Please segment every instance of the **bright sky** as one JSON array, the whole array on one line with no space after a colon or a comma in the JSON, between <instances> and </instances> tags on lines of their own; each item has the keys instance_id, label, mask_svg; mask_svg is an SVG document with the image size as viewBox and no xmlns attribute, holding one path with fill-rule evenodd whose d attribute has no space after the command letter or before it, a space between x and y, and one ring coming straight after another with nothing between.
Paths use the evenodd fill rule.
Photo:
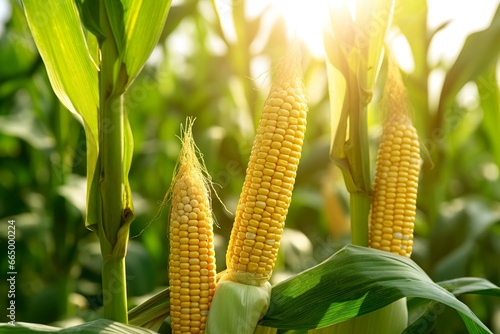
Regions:
<instances>
[{"instance_id":1,"label":"bright sky","mask_svg":"<svg viewBox=\"0 0 500 334\"><path fill-rule=\"evenodd\" d=\"M465 1L443 0L429 0L429 9L428 24L431 29L438 27L445 22L450 21L446 28L436 34L433 39L430 46L428 58L431 66L441 61L447 66L451 66L462 48L467 36L476 31L482 30L488 27L500 3L500 0L469 0ZM432 107L436 107L439 100L439 94L445 78L445 72L441 70L436 70L431 73L429 80L429 101ZM470 83L465 85L457 97L458 103L465 106L466 105L474 104L477 99L477 87Z\"/></svg>"},{"instance_id":2,"label":"bright sky","mask_svg":"<svg viewBox=\"0 0 500 334\"><path fill-rule=\"evenodd\" d=\"M433 29L450 20L450 24L435 36L430 46L429 59L432 65L440 61L451 66L462 46L466 37L472 32L487 28L499 4L500 0L428 0L429 11L428 20L429 29ZM247 12L249 16L259 15L266 8L265 20L269 23L280 15L284 15L289 34L295 34L305 42L316 57L324 57L322 34L322 29L328 18L327 3L333 4L343 2L353 7L356 0L248 0L244 2L247 7ZM397 59L403 69L411 72L413 64L408 46L404 38L392 35L391 42ZM238 5L238 1L230 0L216 0L226 34L229 39L234 38L234 30L232 26L231 10L233 6ZM3 23L10 15L10 7L7 0L0 0L0 36ZM181 40L190 40L183 32ZM177 38L175 50L182 44ZM173 4L182 3L184 0L173 0ZM210 8L202 8L204 12L210 12ZM264 45L255 45L256 50ZM213 49L221 50L217 46ZM269 8L265 7L270 4Z\"/></svg>"},{"instance_id":3,"label":"bright sky","mask_svg":"<svg viewBox=\"0 0 500 334\"><path fill-rule=\"evenodd\" d=\"M488 27L500 2L500 0L428 0L428 30L432 31L446 22L450 23L435 35L430 45L428 57L431 67L440 62L448 67L452 65L463 45L467 36L474 32ZM250 2L256 7L262 7L262 2L273 3L273 8L276 14L280 13L285 16L289 34L295 34L304 41L314 55L319 58L324 57L322 30L328 19L328 11L325 6L326 2L332 4L343 2L347 4L353 13L356 0L311 0L307 1L299 0L263 0ZM413 59L409 45L404 36L396 31L391 31L388 38L392 51L401 68L410 74L413 70ZM436 70L431 73L429 80L429 90L431 107L437 103L446 72L442 70ZM459 103L467 104L476 99L477 91L474 85L466 85L458 95Z\"/></svg>"},{"instance_id":4,"label":"bright sky","mask_svg":"<svg viewBox=\"0 0 500 334\"><path fill-rule=\"evenodd\" d=\"M447 21L451 21L449 25L435 36L430 47L430 60L434 61L438 58L443 58L447 63L452 62L463 45L466 37L472 32L480 30L488 27L500 2L499 0L468 0L464 1L448 0L429 0L429 9L428 24L432 30Z\"/></svg>"},{"instance_id":5,"label":"bright sky","mask_svg":"<svg viewBox=\"0 0 500 334\"><path fill-rule=\"evenodd\" d=\"M434 29L447 21L451 21L449 25L435 36L430 49L430 61L435 62L439 59L452 62L463 44L465 37L472 32L486 28L489 24L499 4L500 0L428 0L429 13L428 24L430 29ZM328 17L325 5L329 0L262 0L260 1L249 1L251 7L262 8L264 3L273 2L273 11L284 13L289 32L296 31L297 35L304 40L311 50L313 54L319 57L323 56L322 38L321 29ZM330 0L332 2L343 2L353 7L356 0Z\"/></svg>"},{"instance_id":6,"label":"bright sky","mask_svg":"<svg viewBox=\"0 0 500 334\"><path fill-rule=\"evenodd\" d=\"M4 25L10 17L11 15L11 10L9 4L4 0L0 0L0 37L3 33L4 29Z\"/></svg>"}]
</instances>

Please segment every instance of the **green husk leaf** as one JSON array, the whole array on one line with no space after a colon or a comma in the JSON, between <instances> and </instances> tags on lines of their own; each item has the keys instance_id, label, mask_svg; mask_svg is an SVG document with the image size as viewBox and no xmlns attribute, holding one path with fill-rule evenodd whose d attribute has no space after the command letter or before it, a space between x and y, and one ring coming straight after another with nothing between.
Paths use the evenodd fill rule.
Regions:
<instances>
[{"instance_id":1,"label":"green husk leaf","mask_svg":"<svg viewBox=\"0 0 500 334\"><path fill-rule=\"evenodd\" d=\"M443 288L431 280L423 270L411 260L398 255L358 246L348 245L321 264L273 287L270 308L259 324L266 326L287 329L313 329L327 326L369 313L388 305L404 297L417 297L436 301L456 309L470 332L477 333L492 333L489 329L480 321L468 307Z\"/></svg>"},{"instance_id":2,"label":"green husk leaf","mask_svg":"<svg viewBox=\"0 0 500 334\"><path fill-rule=\"evenodd\" d=\"M129 324L158 331L165 318L169 317L170 311L170 288L168 288L159 292L143 303L130 310L128 314L129 320Z\"/></svg>"},{"instance_id":3,"label":"green husk leaf","mask_svg":"<svg viewBox=\"0 0 500 334\"><path fill-rule=\"evenodd\" d=\"M269 307L271 291L271 286L268 282L260 286L248 285L224 279L224 276L218 284L210 309L209 315L207 321L207 334L233 333L246 334L253 334L256 329L259 320Z\"/></svg>"},{"instance_id":4,"label":"green husk leaf","mask_svg":"<svg viewBox=\"0 0 500 334\"><path fill-rule=\"evenodd\" d=\"M170 288L167 288L157 293L139 305L129 311L128 315L129 317L129 324L151 329L154 330L158 330L165 318L169 317L170 311ZM226 272L226 270L218 273L216 277L216 281L217 283Z\"/></svg>"}]
</instances>

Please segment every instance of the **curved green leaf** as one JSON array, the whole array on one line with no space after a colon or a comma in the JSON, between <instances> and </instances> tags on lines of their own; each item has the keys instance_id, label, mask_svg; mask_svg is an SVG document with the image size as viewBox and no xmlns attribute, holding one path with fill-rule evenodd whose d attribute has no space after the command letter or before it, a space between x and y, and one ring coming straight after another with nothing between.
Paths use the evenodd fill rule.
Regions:
<instances>
[{"instance_id":1,"label":"curved green leaf","mask_svg":"<svg viewBox=\"0 0 500 334\"><path fill-rule=\"evenodd\" d=\"M27 26L25 16L21 6L12 6L12 11L10 19L7 25L9 33L3 33L0 37L0 64L4 64L0 68L0 85L8 81L22 78L31 75L38 67L41 62L36 51L33 50L33 44L29 34L29 29Z\"/></svg>"},{"instance_id":2,"label":"curved green leaf","mask_svg":"<svg viewBox=\"0 0 500 334\"><path fill-rule=\"evenodd\" d=\"M480 105L483 111L483 116L482 127L489 142L494 159L498 166L500 167L500 142L497 137L498 129L498 124L500 124L500 91L496 71L496 63L489 67L481 76L476 79L476 82L479 94L480 101Z\"/></svg>"},{"instance_id":3,"label":"curved green leaf","mask_svg":"<svg viewBox=\"0 0 500 334\"><path fill-rule=\"evenodd\" d=\"M410 298L407 303L409 316L409 324L404 333L407 334L424 334L429 333L434 327L437 319L444 310L445 306L435 301L421 298ZM456 296L463 294L482 294L487 295L500 296L500 289L490 282L482 278L468 277L464 277L456 279L438 282L438 284L455 295Z\"/></svg>"},{"instance_id":4,"label":"curved green leaf","mask_svg":"<svg viewBox=\"0 0 500 334\"><path fill-rule=\"evenodd\" d=\"M485 295L500 296L500 291L499 287L488 281L482 278L470 277L464 277L440 282L438 284L455 295L457 296L463 294L480 294Z\"/></svg>"},{"instance_id":5,"label":"curved green leaf","mask_svg":"<svg viewBox=\"0 0 500 334\"><path fill-rule=\"evenodd\" d=\"M327 67L328 84L330 100L331 120L331 134L330 157L339 164L344 164L343 168L348 169L347 163L345 161L345 154L343 151L344 142L347 131L348 108L344 108L344 104L348 103L347 93L347 84L346 80L349 76L349 69L347 63L342 53L334 36L325 34L324 41L326 53L329 58L326 63Z\"/></svg>"},{"instance_id":6,"label":"curved green leaf","mask_svg":"<svg viewBox=\"0 0 500 334\"><path fill-rule=\"evenodd\" d=\"M30 29L40 54L45 64L50 81L55 93L67 109L76 114L80 115L86 128L94 138L97 138L97 111L99 104L97 67L90 57L74 1L63 1L51 0L47 1L23 0L24 8Z\"/></svg>"},{"instance_id":7,"label":"curved green leaf","mask_svg":"<svg viewBox=\"0 0 500 334\"><path fill-rule=\"evenodd\" d=\"M75 2L79 10L80 16L82 21L85 26L98 40L102 40L104 37L104 33L101 28L99 21L100 15L100 11L99 0L77 0Z\"/></svg>"},{"instance_id":8,"label":"curved green leaf","mask_svg":"<svg viewBox=\"0 0 500 334\"><path fill-rule=\"evenodd\" d=\"M94 178L94 174L98 153L98 128L97 113L99 106L98 83L98 69L89 53L88 47L80 23L77 7L74 1L47 0L49 1L23 0L24 9L30 29L39 52L43 60L53 89L63 105L69 110L83 123L86 135L87 167L87 202L91 203L95 201L90 195L91 183ZM97 222L97 218L93 213L97 211L87 208L87 226Z\"/></svg>"},{"instance_id":9,"label":"curved green leaf","mask_svg":"<svg viewBox=\"0 0 500 334\"><path fill-rule=\"evenodd\" d=\"M360 61L359 68L361 69L358 73L358 82L362 90L370 91L372 90L380 69L383 57L383 48L387 31L391 24L394 10L395 0L374 0L370 1L357 2L356 15L356 22L358 27L360 27L355 40L355 47L360 48L363 55L359 60ZM371 100L371 91L368 96Z\"/></svg>"},{"instance_id":10,"label":"curved green leaf","mask_svg":"<svg viewBox=\"0 0 500 334\"><path fill-rule=\"evenodd\" d=\"M500 43L498 43L500 36L500 5L489 27L484 30L471 34L466 40L464 45L460 53L452 67L448 72L444 81L441 93L438 110L442 119L450 103L463 86L468 82L475 79L497 60L500 53Z\"/></svg>"},{"instance_id":11,"label":"curved green leaf","mask_svg":"<svg viewBox=\"0 0 500 334\"><path fill-rule=\"evenodd\" d=\"M53 327L37 324L17 322L15 327L7 324L0 324L0 333L20 333L24 334L35 333L43 333L52 332L63 333L108 334L154 334L155 332L148 329L127 325L109 320L105 319L101 319L76 326L62 329L61 328Z\"/></svg>"},{"instance_id":12,"label":"curved green leaf","mask_svg":"<svg viewBox=\"0 0 500 334\"><path fill-rule=\"evenodd\" d=\"M124 0L120 1L111 0L106 2L106 6L108 13L108 17L119 53L123 64L125 64L127 76L125 86L128 86L134 79L140 71L149 57L160 37L171 4L171 0L149 1Z\"/></svg>"},{"instance_id":13,"label":"curved green leaf","mask_svg":"<svg viewBox=\"0 0 500 334\"><path fill-rule=\"evenodd\" d=\"M128 314L130 324L155 330L159 329L165 318L169 316L170 312L170 289L168 288L159 292L141 304L130 310Z\"/></svg>"},{"instance_id":14,"label":"curved green leaf","mask_svg":"<svg viewBox=\"0 0 500 334\"><path fill-rule=\"evenodd\" d=\"M415 297L432 300L457 309L470 333L492 333L465 304L456 299L454 295L432 281L421 268L411 260L397 255L368 248L349 245L344 248L319 265L273 287L270 309L261 321L260 325L285 329L312 329L331 325L354 317L372 312L404 297Z\"/></svg>"},{"instance_id":15,"label":"curved green leaf","mask_svg":"<svg viewBox=\"0 0 500 334\"><path fill-rule=\"evenodd\" d=\"M436 263L434 268L433 275L435 279L440 281L465 275L467 266L470 261L471 255L481 236L500 220L500 215L498 211L494 209L493 203L480 200L476 197L472 196L466 196L456 200L459 201L464 201L464 206L443 218L444 223L434 229L433 233L430 240L433 245L433 251ZM442 241L447 239L450 234L454 235L456 244L450 243L443 243Z\"/></svg>"},{"instance_id":16,"label":"curved green leaf","mask_svg":"<svg viewBox=\"0 0 500 334\"><path fill-rule=\"evenodd\" d=\"M432 300L417 298L410 298L407 304L409 316L407 329L402 333L407 334L425 334L430 333L435 326L438 316L444 311L445 307L444 305Z\"/></svg>"}]
</instances>

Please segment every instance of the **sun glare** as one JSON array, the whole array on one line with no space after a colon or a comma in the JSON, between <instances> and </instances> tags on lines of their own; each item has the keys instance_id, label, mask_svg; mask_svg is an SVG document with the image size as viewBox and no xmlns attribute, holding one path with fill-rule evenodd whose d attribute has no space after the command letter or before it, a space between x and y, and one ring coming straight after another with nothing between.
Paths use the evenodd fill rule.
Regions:
<instances>
[{"instance_id":1,"label":"sun glare","mask_svg":"<svg viewBox=\"0 0 500 334\"><path fill-rule=\"evenodd\" d=\"M430 47L429 58L432 64L444 59L448 63L452 63L462 46L465 39L471 32L483 29L488 25L498 5L500 0L482 0L482 6L478 7L472 2L461 2L457 3L452 0L429 0L429 26L431 30L441 25L445 22L452 22L443 29L437 33ZM260 14L265 7L263 3L270 4L271 14L275 19L279 17L284 19L286 26L288 37L295 37L304 42L314 57L324 58L323 34L325 30L330 29L330 11L336 11L342 6L347 6L352 16L355 15L356 0L267 0L263 1L248 1L249 8L254 7ZM398 30L394 30L388 37L388 43L398 62L408 73L414 70L414 61L408 43Z\"/></svg>"},{"instance_id":2,"label":"sun glare","mask_svg":"<svg viewBox=\"0 0 500 334\"><path fill-rule=\"evenodd\" d=\"M323 0L273 0L273 6L277 13L283 17L286 23L288 33L292 36L296 36L305 43L313 55L319 58L324 57L323 38L323 31L327 28L329 16L329 2L332 3L342 2L348 5L351 10L355 4L355 0L339 0L335 1Z\"/></svg>"}]
</instances>

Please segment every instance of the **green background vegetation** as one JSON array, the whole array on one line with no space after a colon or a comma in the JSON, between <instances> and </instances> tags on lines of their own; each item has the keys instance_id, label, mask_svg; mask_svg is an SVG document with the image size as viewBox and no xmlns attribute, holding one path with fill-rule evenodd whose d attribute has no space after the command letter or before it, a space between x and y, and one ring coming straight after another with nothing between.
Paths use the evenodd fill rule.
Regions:
<instances>
[{"instance_id":1,"label":"green background vegetation","mask_svg":"<svg viewBox=\"0 0 500 334\"><path fill-rule=\"evenodd\" d=\"M153 56L129 90L125 102L134 136L134 154L130 175L136 218L132 224L127 259L127 287L131 306L138 304L143 297L168 285L168 240L166 236L168 208L156 215L170 183L180 147L178 136L187 116L195 116L194 135L221 199L234 214L261 106L267 94L273 66L287 48L284 21L275 21L269 28L269 36L257 36L264 24L261 16L246 18L242 0L234 8L237 40L226 40L211 2L185 0L172 6L162 36ZM17 320L25 322L72 324L101 318L101 256L97 237L84 227L86 158L84 130L78 122L60 103L52 91L43 64L32 40L22 9L17 1L10 1L11 13L0 37L0 217L0 247L6 252L7 220L16 219ZM451 67L438 63L435 67L447 73L439 104L429 103L428 80L433 68L428 62L427 51L434 32L427 29L426 1L402 1L392 24L408 38L415 61L415 70L405 76L423 149L423 163L419 194L413 258L435 282L465 276L482 277L500 286L500 141L497 130L500 125L500 99L496 71L500 46L500 16L498 12L490 29L469 39L455 64ZM330 112L325 64L303 48L303 69L309 100L308 128L300 166L279 259L273 279L277 282L319 263L349 242L348 196L340 172L329 159L330 135ZM493 332L500 332L500 303L498 298L480 295L468 295L460 297ZM219 228L215 228L218 272L225 267L225 253L233 218L214 198L213 207ZM460 333L466 331L455 310L438 307L435 333ZM369 110L371 151L373 159L378 143L382 116L378 91ZM479 92L471 103L462 103L457 97L466 82ZM6 285L1 284L0 310L6 308ZM7 272L7 258L2 255L0 265L2 273ZM255 47L257 37L262 47Z\"/></svg>"}]
</instances>

